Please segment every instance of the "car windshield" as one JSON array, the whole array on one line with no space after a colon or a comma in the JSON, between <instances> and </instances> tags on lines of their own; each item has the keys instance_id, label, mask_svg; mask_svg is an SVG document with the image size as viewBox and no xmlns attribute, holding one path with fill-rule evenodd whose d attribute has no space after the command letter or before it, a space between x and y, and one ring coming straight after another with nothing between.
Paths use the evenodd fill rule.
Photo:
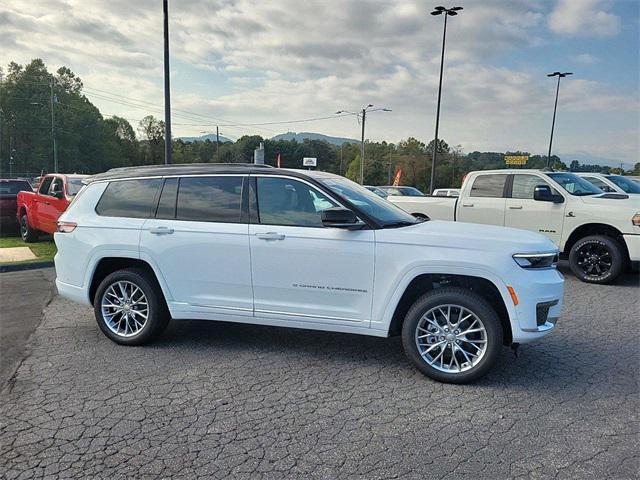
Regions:
<instances>
[{"instance_id":1,"label":"car windshield","mask_svg":"<svg viewBox=\"0 0 640 480\"><path fill-rule=\"evenodd\" d=\"M417 219L393 204L387 201L358 184L345 178L323 178L319 180L332 191L345 198L375 220L385 226L402 226L418 223Z\"/></svg>"},{"instance_id":2,"label":"car windshield","mask_svg":"<svg viewBox=\"0 0 640 480\"><path fill-rule=\"evenodd\" d=\"M605 177L622 189L625 193L631 193L635 194L640 193L640 185L632 180L620 175L612 175Z\"/></svg>"},{"instance_id":3,"label":"car windshield","mask_svg":"<svg viewBox=\"0 0 640 480\"><path fill-rule=\"evenodd\" d=\"M586 180L571 173L566 173L547 173L547 175L560 185L563 189L572 195L579 196L594 195L603 193L603 191Z\"/></svg>"},{"instance_id":4,"label":"car windshield","mask_svg":"<svg viewBox=\"0 0 640 480\"><path fill-rule=\"evenodd\" d=\"M413 187L399 187L403 195L408 196L425 196L421 191Z\"/></svg>"},{"instance_id":5,"label":"car windshield","mask_svg":"<svg viewBox=\"0 0 640 480\"><path fill-rule=\"evenodd\" d=\"M14 195L21 191L30 191L32 190L31 186L28 182L24 181L4 181L0 183L0 194Z\"/></svg>"},{"instance_id":6,"label":"car windshield","mask_svg":"<svg viewBox=\"0 0 640 480\"><path fill-rule=\"evenodd\" d=\"M83 186L82 179L80 178L69 178L68 180L67 187L67 191L68 195L73 196L77 194Z\"/></svg>"}]
</instances>

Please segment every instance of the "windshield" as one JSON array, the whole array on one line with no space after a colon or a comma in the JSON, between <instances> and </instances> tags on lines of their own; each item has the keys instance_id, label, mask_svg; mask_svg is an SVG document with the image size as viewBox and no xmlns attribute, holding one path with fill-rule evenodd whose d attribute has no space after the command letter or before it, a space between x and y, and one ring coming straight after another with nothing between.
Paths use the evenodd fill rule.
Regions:
<instances>
[{"instance_id":1,"label":"windshield","mask_svg":"<svg viewBox=\"0 0 640 480\"><path fill-rule=\"evenodd\" d=\"M612 175L605 177L622 189L625 193L633 193L635 194L640 193L640 185L632 180L620 175Z\"/></svg>"},{"instance_id":2,"label":"windshield","mask_svg":"<svg viewBox=\"0 0 640 480\"><path fill-rule=\"evenodd\" d=\"M566 191L572 195L579 196L601 194L603 191L586 180L571 173L547 173L547 175L555 181Z\"/></svg>"},{"instance_id":3,"label":"windshield","mask_svg":"<svg viewBox=\"0 0 640 480\"><path fill-rule=\"evenodd\" d=\"M412 187L399 187L403 195L408 196L425 196L421 191L416 188Z\"/></svg>"},{"instance_id":4,"label":"windshield","mask_svg":"<svg viewBox=\"0 0 640 480\"><path fill-rule=\"evenodd\" d=\"M321 178L320 181L332 191L344 197L368 215L385 226L411 224L417 223L416 218L358 184L345 178Z\"/></svg>"},{"instance_id":5,"label":"windshield","mask_svg":"<svg viewBox=\"0 0 640 480\"><path fill-rule=\"evenodd\" d=\"M67 188L67 193L69 196L73 196L77 194L83 186L82 179L78 178L70 178L68 179Z\"/></svg>"}]
</instances>

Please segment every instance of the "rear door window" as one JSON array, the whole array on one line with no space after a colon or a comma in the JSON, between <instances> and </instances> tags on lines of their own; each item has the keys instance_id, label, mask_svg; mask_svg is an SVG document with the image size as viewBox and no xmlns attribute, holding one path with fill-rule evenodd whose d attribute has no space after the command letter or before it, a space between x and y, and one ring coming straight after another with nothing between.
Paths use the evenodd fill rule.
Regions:
<instances>
[{"instance_id":1,"label":"rear door window","mask_svg":"<svg viewBox=\"0 0 640 480\"><path fill-rule=\"evenodd\" d=\"M137 218L148 218L152 217L155 209L158 192L162 183L162 179L140 179L138 180L130 180L114 181L110 182L102 196L96 207L96 213L102 216Z\"/></svg>"},{"instance_id":2,"label":"rear door window","mask_svg":"<svg viewBox=\"0 0 640 480\"><path fill-rule=\"evenodd\" d=\"M169 178L165 180L164 184L158 205L156 214L156 218L161 219L176 219L176 205L178 185L178 178Z\"/></svg>"},{"instance_id":3,"label":"rear door window","mask_svg":"<svg viewBox=\"0 0 640 480\"><path fill-rule=\"evenodd\" d=\"M213 176L209 177L182 177L179 182L176 218L182 220L208 222L237 223L241 222L241 211L243 176Z\"/></svg>"},{"instance_id":4,"label":"rear door window","mask_svg":"<svg viewBox=\"0 0 640 480\"><path fill-rule=\"evenodd\" d=\"M479 175L475 180L471 188L470 197L476 197L503 198L504 186L507 178L507 174L492 174L490 175Z\"/></svg>"}]
</instances>

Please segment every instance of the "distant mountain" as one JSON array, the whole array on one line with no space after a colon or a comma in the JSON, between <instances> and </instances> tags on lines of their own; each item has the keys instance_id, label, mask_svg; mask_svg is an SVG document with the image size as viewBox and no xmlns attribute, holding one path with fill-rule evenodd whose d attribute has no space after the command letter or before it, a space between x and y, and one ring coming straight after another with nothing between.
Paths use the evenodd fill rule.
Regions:
<instances>
[{"instance_id":1,"label":"distant mountain","mask_svg":"<svg viewBox=\"0 0 640 480\"><path fill-rule=\"evenodd\" d=\"M202 141L203 142L207 140L214 142L216 141L216 133L211 133L207 134L197 137L178 137L175 139L179 139L187 143L198 141ZM219 139L220 143L231 142L233 141L221 135L220 134Z\"/></svg>"},{"instance_id":2,"label":"distant mountain","mask_svg":"<svg viewBox=\"0 0 640 480\"><path fill-rule=\"evenodd\" d=\"M275 141L282 140L288 141L295 140L302 143L305 139L326 141L327 142L336 145L341 145L345 143L359 143L359 140L341 137L335 137L317 133L307 132L287 132L287 133L276 135L270 139Z\"/></svg>"}]
</instances>

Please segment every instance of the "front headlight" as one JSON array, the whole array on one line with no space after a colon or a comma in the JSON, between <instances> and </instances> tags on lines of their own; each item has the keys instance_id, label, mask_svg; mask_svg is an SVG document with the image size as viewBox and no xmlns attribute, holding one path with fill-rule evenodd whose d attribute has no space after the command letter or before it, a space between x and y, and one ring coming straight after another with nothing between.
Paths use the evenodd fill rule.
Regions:
<instances>
[{"instance_id":1,"label":"front headlight","mask_svg":"<svg viewBox=\"0 0 640 480\"><path fill-rule=\"evenodd\" d=\"M632 218L632 224L635 226L640 226L640 212L638 213L636 213Z\"/></svg>"},{"instance_id":2,"label":"front headlight","mask_svg":"<svg viewBox=\"0 0 640 480\"><path fill-rule=\"evenodd\" d=\"M548 253L543 253L535 254L537 253L525 254L514 254L513 258L520 267L527 269L533 269L556 268L558 261L558 252L550 252Z\"/></svg>"}]
</instances>

